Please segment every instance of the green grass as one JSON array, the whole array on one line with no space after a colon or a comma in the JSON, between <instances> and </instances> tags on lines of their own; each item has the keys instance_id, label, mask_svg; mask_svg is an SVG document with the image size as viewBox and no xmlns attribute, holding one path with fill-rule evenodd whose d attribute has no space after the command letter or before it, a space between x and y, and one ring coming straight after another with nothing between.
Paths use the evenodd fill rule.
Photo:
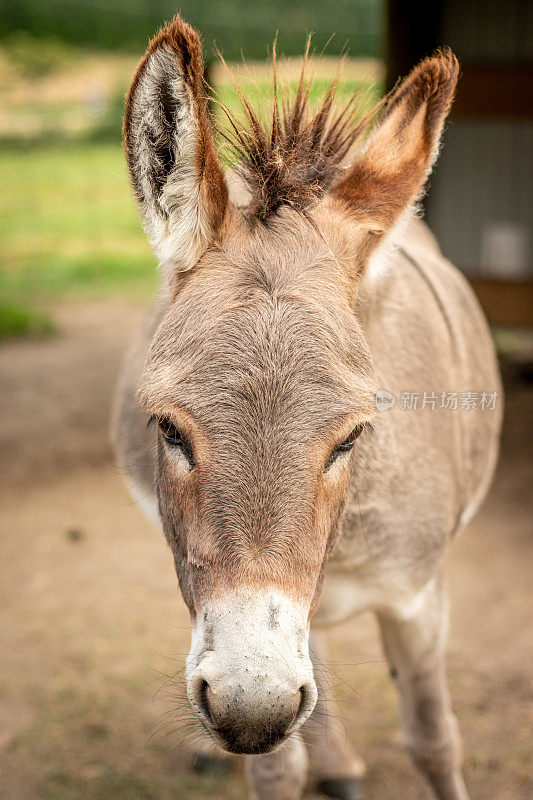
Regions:
<instances>
[{"instance_id":1,"label":"green grass","mask_svg":"<svg viewBox=\"0 0 533 800\"><path fill-rule=\"evenodd\" d=\"M50 313L44 310L29 307L12 305L0 303L0 339L15 337L35 337L40 338L54 333L56 329Z\"/></svg>"},{"instance_id":2,"label":"green grass","mask_svg":"<svg viewBox=\"0 0 533 800\"><path fill-rule=\"evenodd\" d=\"M215 797L219 800L237 800L243 796L236 781L225 777L209 777L201 775L188 774L187 769L171 778L158 776L150 779L109 767L94 777L84 777L64 771L54 770L40 786L40 799L45 800L127 800L178 800L182 798L194 798L200 800Z\"/></svg>"},{"instance_id":3,"label":"green grass","mask_svg":"<svg viewBox=\"0 0 533 800\"><path fill-rule=\"evenodd\" d=\"M2 176L2 192L0 196L0 338L17 335L42 335L52 332L53 324L49 311L51 305L62 298L76 296L101 297L120 293L143 300L153 295L157 280L155 260L141 227L129 185L120 143L68 141L25 149L4 147L0 149L0 169ZM246 91L263 107L272 96L270 85L246 86ZM360 87L351 81L339 86L339 101L346 99ZM237 104L234 92L229 86L221 90L221 99L235 111ZM317 80L312 89L312 99L319 96L327 83Z\"/></svg>"},{"instance_id":4,"label":"green grass","mask_svg":"<svg viewBox=\"0 0 533 800\"><path fill-rule=\"evenodd\" d=\"M269 109L273 94L271 83L254 83L252 71L250 79L241 78L240 83L246 95L251 101L254 106L259 104ZM357 93L361 92L363 100L365 96L371 101L378 98L380 86L371 87L358 81L345 81L340 82L336 95L337 103L341 105ZM224 104L228 106L232 112L239 112L239 101L231 84L225 84L217 92ZM313 81L309 95L311 105L317 104L323 96L328 88L330 83L329 79L319 78ZM291 82L291 92L295 89L295 84Z\"/></svg>"},{"instance_id":5,"label":"green grass","mask_svg":"<svg viewBox=\"0 0 533 800\"><path fill-rule=\"evenodd\" d=\"M0 167L3 177L3 190L0 200L0 245L2 256L0 271L0 291L3 307L39 306L69 295L90 294L100 296L113 292L124 292L140 296L149 295L156 285L156 273L154 259L141 228L130 190L120 146L104 144L76 146L67 143L57 147L39 148L29 152L5 150L0 153ZM0 329L5 337L9 327L9 320L2 314Z\"/></svg>"}]
</instances>

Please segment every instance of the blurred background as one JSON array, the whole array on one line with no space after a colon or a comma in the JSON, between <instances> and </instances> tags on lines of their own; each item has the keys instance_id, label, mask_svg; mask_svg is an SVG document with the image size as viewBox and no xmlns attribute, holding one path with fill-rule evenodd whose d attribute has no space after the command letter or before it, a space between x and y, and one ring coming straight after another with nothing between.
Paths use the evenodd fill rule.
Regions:
<instances>
[{"instance_id":1,"label":"blurred background","mask_svg":"<svg viewBox=\"0 0 533 800\"><path fill-rule=\"evenodd\" d=\"M155 30L177 10L168 0L0 0L0 419L2 534L0 541L0 796L15 800L180 800L245 798L240 761L219 777L191 774L180 707L179 673L188 647L188 622L166 549L125 494L110 452L107 432L112 391L121 358L156 288L155 261L143 235L129 187L121 147L122 104L135 66ZM506 413L501 461L489 500L451 555L452 622L450 652L451 687L465 742L466 776L474 798L521 800L532 796L531 729L533 636L530 623L532 558L533 282L533 2L529 0L301 0L252 3L241 0L184 0L180 13L202 32L210 82L231 107L237 102L230 82L214 55L214 43L237 72L244 88L262 103L271 95L267 55L276 32L285 75L294 79L309 31L317 54L313 93L318 95L337 70L339 54L348 54L339 90L341 100L358 90L374 100L424 56L442 44L452 46L463 65L457 98L425 205L427 219L446 254L469 278L488 316L500 354L506 392ZM342 626L332 637L333 692L343 703L347 730L369 763L368 798L418 800L425 791L410 766L399 739L396 703L371 618ZM237 68L244 54L250 71Z\"/></svg>"}]
</instances>

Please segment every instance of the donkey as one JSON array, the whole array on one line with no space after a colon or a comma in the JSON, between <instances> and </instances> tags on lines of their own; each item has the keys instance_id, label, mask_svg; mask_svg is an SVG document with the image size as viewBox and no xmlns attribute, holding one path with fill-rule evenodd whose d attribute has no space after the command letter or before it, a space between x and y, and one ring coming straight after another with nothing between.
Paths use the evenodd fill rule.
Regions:
<instances>
[{"instance_id":1,"label":"donkey","mask_svg":"<svg viewBox=\"0 0 533 800\"><path fill-rule=\"evenodd\" d=\"M117 392L113 428L114 447L133 495L165 532L191 622L191 647L186 663L187 696L197 719L220 748L244 755L252 796L257 800L297 800L309 779L327 796L350 800L359 797L364 764L347 743L336 708L328 707L327 732L319 722L327 685L320 630L371 608L376 614L390 671L399 691L404 732L409 753L439 800L468 800L461 772L458 735L446 684L444 658L448 614L442 564L448 546L481 504L495 467L501 416L498 368L487 324L466 281L443 256L425 224L413 214L436 155L458 75L454 54L442 50L421 62L378 107L369 130L348 107L336 110L333 85L315 112L308 106L309 83L303 74L293 99L275 89L272 115L265 122L242 95L244 122L230 114L226 134L240 163L227 177L217 155L208 108L199 36L179 16L158 32L137 68L126 103L124 133L126 158L143 222L161 266L161 292L125 363Z\"/></svg>"}]
</instances>

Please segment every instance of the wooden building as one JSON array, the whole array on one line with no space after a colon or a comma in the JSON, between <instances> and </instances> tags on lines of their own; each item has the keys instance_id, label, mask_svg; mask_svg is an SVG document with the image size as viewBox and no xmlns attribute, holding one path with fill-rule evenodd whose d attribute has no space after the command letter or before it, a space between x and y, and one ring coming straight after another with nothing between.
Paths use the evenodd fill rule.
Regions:
<instances>
[{"instance_id":1,"label":"wooden building","mask_svg":"<svg viewBox=\"0 0 533 800\"><path fill-rule=\"evenodd\" d=\"M461 62L461 74L454 109L445 133L445 144L426 201L427 218L445 253L471 280L491 322L496 325L533 326L533 0L388 0L387 39L387 73L389 86L423 57L442 45L451 46Z\"/></svg>"}]
</instances>

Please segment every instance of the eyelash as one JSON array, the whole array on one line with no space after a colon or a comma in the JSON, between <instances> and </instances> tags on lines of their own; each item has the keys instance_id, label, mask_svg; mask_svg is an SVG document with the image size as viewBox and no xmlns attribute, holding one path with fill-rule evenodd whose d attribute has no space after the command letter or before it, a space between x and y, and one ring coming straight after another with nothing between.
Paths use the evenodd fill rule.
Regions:
<instances>
[{"instance_id":1,"label":"eyelash","mask_svg":"<svg viewBox=\"0 0 533 800\"><path fill-rule=\"evenodd\" d=\"M331 454L325 466L326 471L335 461L338 457L352 450L356 441L367 427L371 427L366 423L358 425L344 441L339 444Z\"/></svg>"},{"instance_id":2,"label":"eyelash","mask_svg":"<svg viewBox=\"0 0 533 800\"><path fill-rule=\"evenodd\" d=\"M187 440L175 425L169 419L152 416L148 421L148 426L155 422L158 424L159 429L165 441L170 448L178 447L186 458L189 463L191 470L194 466L194 459L192 450Z\"/></svg>"}]
</instances>

